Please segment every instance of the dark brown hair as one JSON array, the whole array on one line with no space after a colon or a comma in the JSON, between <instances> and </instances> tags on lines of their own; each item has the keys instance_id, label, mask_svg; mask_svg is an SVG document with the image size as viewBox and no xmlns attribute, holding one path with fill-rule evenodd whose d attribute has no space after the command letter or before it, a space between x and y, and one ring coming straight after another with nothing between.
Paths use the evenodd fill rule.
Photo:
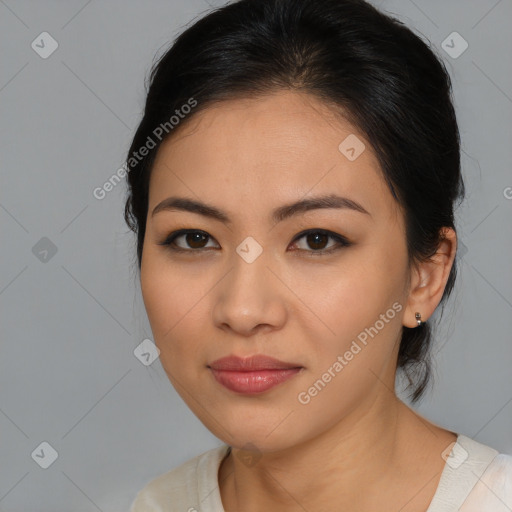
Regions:
<instances>
[{"instance_id":1,"label":"dark brown hair","mask_svg":"<svg viewBox=\"0 0 512 512\"><path fill-rule=\"evenodd\" d=\"M178 129L198 112L219 101L262 95L282 89L306 92L335 107L366 136L377 156L386 182L405 215L407 243L410 262L426 260L435 253L442 239L441 227L454 227L454 208L456 200L464 197L464 187L460 170L460 144L458 127L451 97L451 81L443 62L425 42L399 21L381 12L363 0L240 0L212 11L181 33L152 69L143 118L135 134L128 155L128 195L124 212L126 223L137 235L137 257L140 270L147 215L149 183L154 158L162 141L174 133L168 120L193 98L198 105L177 124ZM397 365L407 377L413 403L422 396L431 376L429 354L433 327L428 323L416 328L403 327ZM453 264L441 302L451 293L456 276L456 264ZM134 159L131 155L151 140L155 143L143 159ZM157 138L154 131L160 126L167 126L165 137Z\"/></svg>"}]
</instances>

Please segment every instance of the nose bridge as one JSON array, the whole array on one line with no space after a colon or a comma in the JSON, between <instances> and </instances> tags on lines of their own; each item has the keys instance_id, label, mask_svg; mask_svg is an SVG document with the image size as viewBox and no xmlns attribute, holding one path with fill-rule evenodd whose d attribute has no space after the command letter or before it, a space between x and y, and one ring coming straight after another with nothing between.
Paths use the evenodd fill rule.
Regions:
<instances>
[{"instance_id":1,"label":"nose bridge","mask_svg":"<svg viewBox=\"0 0 512 512\"><path fill-rule=\"evenodd\" d=\"M260 258L264 251L263 246L252 236L247 236L236 248L236 252L241 259L247 264L250 265ZM267 256L267 251L265 251L265 256Z\"/></svg>"},{"instance_id":2,"label":"nose bridge","mask_svg":"<svg viewBox=\"0 0 512 512\"><path fill-rule=\"evenodd\" d=\"M231 290L236 296L239 292L241 296L249 295L250 296L254 293L261 293L263 287L267 286L268 275L272 275L266 266L271 265L269 258L270 254L270 250L266 250L253 236L246 236L235 249L235 254L232 255L231 262L233 266L231 273L234 281L233 285L237 290Z\"/></svg>"},{"instance_id":3,"label":"nose bridge","mask_svg":"<svg viewBox=\"0 0 512 512\"><path fill-rule=\"evenodd\" d=\"M220 289L220 293L214 306L214 319L217 325L226 324L235 330L248 332L260 324L276 325L282 322L283 318L284 307L278 284L272 281L278 281L268 267L272 268L271 257L271 250L267 251L255 238L248 236L236 248L229 261L230 271Z\"/></svg>"}]
</instances>

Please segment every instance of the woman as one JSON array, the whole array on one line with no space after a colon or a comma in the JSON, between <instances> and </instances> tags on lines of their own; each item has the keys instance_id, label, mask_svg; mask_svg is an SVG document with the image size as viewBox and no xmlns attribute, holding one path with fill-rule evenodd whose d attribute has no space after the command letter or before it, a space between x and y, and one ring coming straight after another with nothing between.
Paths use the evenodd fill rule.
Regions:
<instances>
[{"instance_id":1,"label":"woman","mask_svg":"<svg viewBox=\"0 0 512 512\"><path fill-rule=\"evenodd\" d=\"M431 422L414 412L394 393L397 369L407 377L413 403L421 397L429 382L430 317L451 292L456 276L454 208L463 196L458 129L451 97L451 81L441 61L412 31L362 0L240 0L208 14L182 33L153 69L144 115L127 156L129 189L124 218L137 235L137 252L143 298L163 368L182 399L223 445L200 455L149 483L137 495L131 511L367 511L436 512L452 510L504 511L512 508L512 457Z\"/></svg>"}]
</instances>

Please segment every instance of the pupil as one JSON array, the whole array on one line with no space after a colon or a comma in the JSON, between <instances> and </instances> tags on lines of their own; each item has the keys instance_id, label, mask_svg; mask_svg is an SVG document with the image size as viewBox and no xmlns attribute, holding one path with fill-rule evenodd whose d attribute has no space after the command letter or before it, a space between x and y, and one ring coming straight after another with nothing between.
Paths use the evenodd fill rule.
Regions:
<instances>
[{"instance_id":1,"label":"pupil","mask_svg":"<svg viewBox=\"0 0 512 512\"><path fill-rule=\"evenodd\" d=\"M322 247L318 247L318 240L314 240L320 238L320 239L325 238L323 239L327 238L327 235L319 233L316 233L308 235L308 242L312 248L321 249ZM321 239L319 245L323 246L322 241Z\"/></svg>"},{"instance_id":2,"label":"pupil","mask_svg":"<svg viewBox=\"0 0 512 512\"><path fill-rule=\"evenodd\" d=\"M202 247L201 242L202 240L204 243L204 239L207 237L203 234L199 233L188 233L187 236L187 242L191 247L196 248L200 248ZM197 244L198 242L198 245L194 245Z\"/></svg>"}]
</instances>

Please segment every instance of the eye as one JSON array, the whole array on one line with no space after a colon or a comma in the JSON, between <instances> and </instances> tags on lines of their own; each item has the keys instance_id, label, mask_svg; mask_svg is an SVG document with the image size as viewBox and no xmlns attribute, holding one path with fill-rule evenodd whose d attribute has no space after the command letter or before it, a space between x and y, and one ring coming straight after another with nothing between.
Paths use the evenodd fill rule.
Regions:
<instances>
[{"instance_id":1,"label":"eye","mask_svg":"<svg viewBox=\"0 0 512 512\"><path fill-rule=\"evenodd\" d=\"M325 254L329 254L342 248L350 246L351 244L345 237L326 230L317 229L313 230L309 230L302 233L297 236L294 241L296 246L296 241L305 238L306 244L315 249L312 251L307 249L299 248L298 250L307 252L309 256L320 256ZM335 243L326 249L325 247L329 239L333 240L337 243Z\"/></svg>"},{"instance_id":2,"label":"eye","mask_svg":"<svg viewBox=\"0 0 512 512\"><path fill-rule=\"evenodd\" d=\"M342 248L352 245L345 237L326 230L316 229L301 232L293 241L292 246L297 245L297 241L304 238L306 242L313 250L304 248L292 249L307 253L310 256L318 256L331 253ZM170 233L166 239L158 243L158 245L167 246L170 251L177 252L186 252L191 253L213 248L206 245L209 239L215 240L207 233L200 230L187 230L183 229ZM333 245L325 247L329 239L336 241ZM187 246L182 246L177 243L181 238Z\"/></svg>"},{"instance_id":3,"label":"eye","mask_svg":"<svg viewBox=\"0 0 512 512\"><path fill-rule=\"evenodd\" d=\"M211 237L206 232L198 230L179 230L170 234L164 241L159 243L158 245L169 246L168 248L173 251L180 252L198 252L194 250L206 249L205 243ZM189 245L190 249L176 244L176 241L182 238Z\"/></svg>"}]
</instances>

